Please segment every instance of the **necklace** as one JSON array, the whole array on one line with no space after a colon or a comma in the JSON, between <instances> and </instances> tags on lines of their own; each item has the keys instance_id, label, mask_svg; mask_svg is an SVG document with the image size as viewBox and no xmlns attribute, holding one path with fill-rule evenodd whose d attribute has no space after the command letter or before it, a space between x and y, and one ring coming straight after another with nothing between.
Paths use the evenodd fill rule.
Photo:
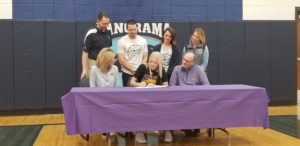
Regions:
<instances>
[{"instance_id":1,"label":"necklace","mask_svg":"<svg viewBox=\"0 0 300 146\"><path fill-rule=\"evenodd\" d=\"M169 49L171 45L169 44L162 44L162 48L165 50Z\"/></svg>"}]
</instances>

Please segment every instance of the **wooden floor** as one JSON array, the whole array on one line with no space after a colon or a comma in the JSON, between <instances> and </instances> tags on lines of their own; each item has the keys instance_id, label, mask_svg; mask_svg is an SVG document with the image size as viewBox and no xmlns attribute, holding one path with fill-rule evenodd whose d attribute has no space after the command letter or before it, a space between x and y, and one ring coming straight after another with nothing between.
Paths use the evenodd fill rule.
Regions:
<instances>
[{"instance_id":1,"label":"wooden floor","mask_svg":"<svg viewBox=\"0 0 300 146\"><path fill-rule=\"evenodd\" d=\"M44 124L43 128L41 131L34 144L34 146L95 146L93 145L101 146L105 146L107 143L104 137L99 134L92 135L89 142L87 142L78 135L74 135L70 136L66 135L66 131L64 122L64 118L62 114L48 114L46 115L16 116L0 116L0 126L19 125L25 125ZM300 146L300 139L295 138L276 131L270 129L256 128L230 128L226 129L230 132L231 145L234 146ZM195 138L190 138L184 137L183 133L179 132L175 132L175 137L176 141L173 143L165 143L161 142L160 146L227 146L227 138L225 134L220 131L216 131L216 137L213 139L209 139L206 134L204 129L202 130L200 136ZM269 107L269 115L297 115L297 106L286 106L284 107ZM133 145L133 140L129 140L128 145Z\"/></svg>"}]
</instances>

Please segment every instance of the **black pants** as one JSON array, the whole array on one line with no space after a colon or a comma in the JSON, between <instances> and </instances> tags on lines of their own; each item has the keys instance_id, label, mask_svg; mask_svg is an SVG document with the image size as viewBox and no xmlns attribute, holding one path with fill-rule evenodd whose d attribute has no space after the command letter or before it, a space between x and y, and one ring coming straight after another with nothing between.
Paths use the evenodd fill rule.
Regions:
<instances>
[{"instance_id":1,"label":"black pants","mask_svg":"<svg viewBox=\"0 0 300 146\"><path fill-rule=\"evenodd\" d=\"M122 77L123 85L124 87L129 86L129 82L131 82L129 80L131 79L132 75L128 74L123 72Z\"/></svg>"}]
</instances>

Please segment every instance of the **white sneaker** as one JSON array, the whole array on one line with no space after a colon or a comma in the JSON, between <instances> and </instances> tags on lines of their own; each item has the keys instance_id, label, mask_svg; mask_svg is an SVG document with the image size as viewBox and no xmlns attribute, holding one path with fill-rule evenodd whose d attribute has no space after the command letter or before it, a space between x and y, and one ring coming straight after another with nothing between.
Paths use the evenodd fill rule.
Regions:
<instances>
[{"instance_id":1,"label":"white sneaker","mask_svg":"<svg viewBox=\"0 0 300 146\"><path fill-rule=\"evenodd\" d=\"M139 143L146 143L146 139L144 134L141 132L137 132L135 136L135 141Z\"/></svg>"},{"instance_id":2,"label":"white sneaker","mask_svg":"<svg viewBox=\"0 0 300 146\"><path fill-rule=\"evenodd\" d=\"M113 136L117 134L113 132L112 132L108 133L111 135L109 136Z\"/></svg>"},{"instance_id":3,"label":"white sneaker","mask_svg":"<svg viewBox=\"0 0 300 146\"><path fill-rule=\"evenodd\" d=\"M173 141L173 139L172 135L170 131L165 131L164 140L164 142L168 142L169 143Z\"/></svg>"}]
</instances>

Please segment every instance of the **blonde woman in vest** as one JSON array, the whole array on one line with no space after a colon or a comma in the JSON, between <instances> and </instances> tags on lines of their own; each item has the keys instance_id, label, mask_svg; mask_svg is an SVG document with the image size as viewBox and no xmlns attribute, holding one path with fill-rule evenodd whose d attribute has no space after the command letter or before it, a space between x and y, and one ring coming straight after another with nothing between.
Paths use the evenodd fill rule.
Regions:
<instances>
[{"instance_id":1,"label":"blonde woman in vest","mask_svg":"<svg viewBox=\"0 0 300 146\"><path fill-rule=\"evenodd\" d=\"M195 54L196 60L195 64L200 66L205 72L207 67L209 59L209 52L207 44L206 39L205 31L200 27L197 27L190 38L189 44L185 45L182 52L182 57L188 52L192 52Z\"/></svg>"}]
</instances>

